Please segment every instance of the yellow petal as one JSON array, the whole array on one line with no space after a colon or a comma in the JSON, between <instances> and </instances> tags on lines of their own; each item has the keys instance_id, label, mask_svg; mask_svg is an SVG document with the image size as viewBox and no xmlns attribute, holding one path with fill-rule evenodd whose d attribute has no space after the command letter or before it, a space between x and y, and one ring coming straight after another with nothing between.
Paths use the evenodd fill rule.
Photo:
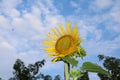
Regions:
<instances>
[{"instance_id":1,"label":"yellow petal","mask_svg":"<svg viewBox=\"0 0 120 80\"><path fill-rule=\"evenodd\" d=\"M66 54L59 54L58 57L62 57L66 56Z\"/></svg>"},{"instance_id":2,"label":"yellow petal","mask_svg":"<svg viewBox=\"0 0 120 80\"><path fill-rule=\"evenodd\" d=\"M52 32L57 36L59 36L58 31L57 33L56 29L52 29Z\"/></svg>"},{"instance_id":3,"label":"yellow petal","mask_svg":"<svg viewBox=\"0 0 120 80\"><path fill-rule=\"evenodd\" d=\"M79 38L79 35L77 26L75 24L73 31L73 37L78 38Z\"/></svg>"},{"instance_id":4,"label":"yellow petal","mask_svg":"<svg viewBox=\"0 0 120 80\"><path fill-rule=\"evenodd\" d=\"M75 38L78 39L79 39L79 33L76 33Z\"/></svg>"},{"instance_id":5,"label":"yellow petal","mask_svg":"<svg viewBox=\"0 0 120 80\"><path fill-rule=\"evenodd\" d=\"M66 33L62 25L63 24L60 24L60 28L62 32L62 34L66 34Z\"/></svg>"},{"instance_id":6,"label":"yellow petal","mask_svg":"<svg viewBox=\"0 0 120 80\"><path fill-rule=\"evenodd\" d=\"M56 56L56 54L54 53L49 54L51 53L49 53L47 57L48 58L52 56Z\"/></svg>"},{"instance_id":7,"label":"yellow petal","mask_svg":"<svg viewBox=\"0 0 120 80\"><path fill-rule=\"evenodd\" d=\"M47 40L46 39L43 43L44 46L48 46L55 45L55 42Z\"/></svg>"},{"instance_id":8,"label":"yellow petal","mask_svg":"<svg viewBox=\"0 0 120 80\"><path fill-rule=\"evenodd\" d=\"M77 47L77 50L79 54L80 52L80 47Z\"/></svg>"},{"instance_id":9,"label":"yellow petal","mask_svg":"<svg viewBox=\"0 0 120 80\"><path fill-rule=\"evenodd\" d=\"M79 44L80 43L84 42L84 40L80 38L79 40Z\"/></svg>"},{"instance_id":10,"label":"yellow petal","mask_svg":"<svg viewBox=\"0 0 120 80\"><path fill-rule=\"evenodd\" d=\"M67 32L68 34L72 34L71 29L71 23L67 23Z\"/></svg>"},{"instance_id":11,"label":"yellow petal","mask_svg":"<svg viewBox=\"0 0 120 80\"><path fill-rule=\"evenodd\" d=\"M55 40L58 38L54 35L49 33L47 35L50 39Z\"/></svg>"},{"instance_id":12,"label":"yellow petal","mask_svg":"<svg viewBox=\"0 0 120 80\"><path fill-rule=\"evenodd\" d=\"M44 50L49 53L50 52L56 52L55 48L53 47L48 47L50 48L45 48Z\"/></svg>"},{"instance_id":13,"label":"yellow petal","mask_svg":"<svg viewBox=\"0 0 120 80\"><path fill-rule=\"evenodd\" d=\"M60 58L58 57L57 57L53 59L52 62L53 63L54 63Z\"/></svg>"},{"instance_id":14,"label":"yellow petal","mask_svg":"<svg viewBox=\"0 0 120 80\"><path fill-rule=\"evenodd\" d=\"M59 35L60 37L62 34L58 28L55 28Z\"/></svg>"}]
</instances>

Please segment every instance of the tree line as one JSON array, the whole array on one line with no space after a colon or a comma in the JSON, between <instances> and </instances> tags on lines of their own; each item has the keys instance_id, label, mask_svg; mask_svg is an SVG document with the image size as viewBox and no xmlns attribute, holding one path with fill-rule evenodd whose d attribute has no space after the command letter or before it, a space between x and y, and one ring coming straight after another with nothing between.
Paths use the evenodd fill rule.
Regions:
<instances>
[{"instance_id":1,"label":"tree line","mask_svg":"<svg viewBox=\"0 0 120 80\"><path fill-rule=\"evenodd\" d=\"M50 74L46 75L41 73L40 70L45 64L45 60L38 61L33 64L29 64L28 66L25 66L24 62L21 60L19 59L18 58L13 66L14 71L13 72L13 77L9 78L9 80L63 80L61 76L59 74L55 75L54 79ZM109 72L110 76L107 76L99 73L97 74L100 79L101 80L119 80L120 78L120 59L119 59L115 57L106 56L102 55L98 55L99 62L100 61L102 61L103 66L105 69L105 70ZM84 75L77 80L89 80L89 76L87 71L84 71L83 74ZM5 80L1 78L0 78L0 80Z\"/></svg>"}]
</instances>

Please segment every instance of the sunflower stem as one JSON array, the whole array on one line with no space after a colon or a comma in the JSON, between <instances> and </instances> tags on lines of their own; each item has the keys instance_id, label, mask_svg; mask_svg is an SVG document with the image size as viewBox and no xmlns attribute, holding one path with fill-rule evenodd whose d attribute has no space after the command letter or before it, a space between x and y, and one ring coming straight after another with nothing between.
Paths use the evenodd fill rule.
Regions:
<instances>
[{"instance_id":1,"label":"sunflower stem","mask_svg":"<svg viewBox=\"0 0 120 80\"><path fill-rule=\"evenodd\" d=\"M70 64L65 62L64 63L64 80L70 80Z\"/></svg>"},{"instance_id":2,"label":"sunflower stem","mask_svg":"<svg viewBox=\"0 0 120 80\"><path fill-rule=\"evenodd\" d=\"M77 80L77 78L74 78L74 80Z\"/></svg>"}]
</instances>

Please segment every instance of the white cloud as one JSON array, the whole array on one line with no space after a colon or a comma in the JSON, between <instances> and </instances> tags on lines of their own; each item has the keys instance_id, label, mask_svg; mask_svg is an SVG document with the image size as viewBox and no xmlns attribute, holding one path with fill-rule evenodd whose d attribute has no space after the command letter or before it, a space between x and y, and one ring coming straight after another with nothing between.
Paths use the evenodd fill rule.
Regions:
<instances>
[{"instance_id":1,"label":"white cloud","mask_svg":"<svg viewBox=\"0 0 120 80\"><path fill-rule=\"evenodd\" d=\"M89 8L94 11L98 11L97 12L103 9L105 9L111 6L113 2L111 1L113 0L97 0L93 1Z\"/></svg>"},{"instance_id":2,"label":"white cloud","mask_svg":"<svg viewBox=\"0 0 120 80\"><path fill-rule=\"evenodd\" d=\"M0 16L0 27L4 28L4 29L8 29L7 25L8 27L9 25L9 20L5 19L7 18L1 15ZM4 26L5 26L6 27L4 27Z\"/></svg>"},{"instance_id":3,"label":"white cloud","mask_svg":"<svg viewBox=\"0 0 120 80\"><path fill-rule=\"evenodd\" d=\"M110 6L112 2L112 0L95 0L95 2L96 6L100 8L104 8Z\"/></svg>"},{"instance_id":4,"label":"white cloud","mask_svg":"<svg viewBox=\"0 0 120 80\"><path fill-rule=\"evenodd\" d=\"M6 15L9 16L9 14L10 14L12 9L16 8L17 5L23 2L21 1L23 0L5 0L7 1L2 0L0 3L0 12L1 12Z\"/></svg>"},{"instance_id":5,"label":"white cloud","mask_svg":"<svg viewBox=\"0 0 120 80\"><path fill-rule=\"evenodd\" d=\"M9 15L13 18L15 17L19 17L20 16L20 12L16 9L14 9L16 8L12 9Z\"/></svg>"},{"instance_id":6,"label":"white cloud","mask_svg":"<svg viewBox=\"0 0 120 80\"><path fill-rule=\"evenodd\" d=\"M39 17L41 14L42 13L40 9L38 9L40 8L36 6L32 6L32 14Z\"/></svg>"},{"instance_id":7,"label":"white cloud","mask_svg":"<svg viewBox=\"0 0 120 80\"><path fill-rule=\"evenodd\" d=\"M120 23L120 14L119 16L120 12L120 4L119 6L120 1L118 0L116 0L114 5L111 9L110 12L110 16L112 16L112 20L113 18L116 22Z\"/></svg>"},{"instance_id":8,"label":"white cloud","mask_svg":"<svg viewBox=\"0 0 120 80\"><path fill-rule=\"evenodd\" d=\"M78 23L78 26L80 31L81 37L85 39L85 41L90 34L94 35L94 37L92 37L93 39L97 41L101 39L102 37L102 30L101 29L97 29L95 26L91 25L83 20L80 20L76 23Z\"/></svg>"},{"instance_id":9,"label":"white cloud","mask_svg":"<svg viewBox=\"0 0 120 80\"><path fill-rule=\"evenodd\" d=\"M93 26L92 26L88 23L84 22L86 21L80 20L82 21L78 21L78 26L81 26L79 27L81 36L85 41L83 44L88 54L91 55L105 54L109 54L110 56L111 52L112 52L118 49L119 49L120 45L119 47L120 43L118 41L120 40L120 36L119 35L114 38L111 40L104 40L103 34L104 36L102 29L98 29L97 27ZM113 31L115 30L110 30ZM114 29L113 27L112 29ZM90 37L88 36L90 35ZM89 40L88 38L89 37Z\"/></svg>"},{"instance_id":10,"label":"white cloud","mask_svg":"<svg viewBox=\"0 0 120 80\"><path fill-rule=\"evenodd\" d=\"M43 0L40 1L38 0L36 5L37 5L42 12L42 13L46 15L49 14L54 14L58 13L58 11L53 4L53 2L48 0L41 1ZM44 5L44 3L45 3L45 4Z\"/></svg>"},{"instance_id":11,"label":"white cloud","mask_svg":"<svg viewBox=\"0 0 120 80\"><path fill-rule=\"evenodd\" d=\"M53 18L53 15L46 15L46 18L45 23L48 23L45 25L50 27L49 28L57 26L61 21L62 24L65 20L64 17L60 15L55 15Z\"/></svg>"},{"instance_id":12,"label":"white cloud","mask_svg":"<svg viewBox=\"0 0 120 80\"><path fill-rule=\"evenodd\" d=\"M75 7L76 9L78 7L78 3L74 1L70 1L71 6Z\"/></svg>"},{"instance_id":13,"label":"white cloud","mask_svg":"<svg viewBox=\"0 0 120 80\"><path fill-rule=\"evenodd\" d=\"M15 52L15 48L13 47L1 37L0 38L0 53L1 51L0 58L1 59L0 62L1 63L0 70L0 76L2 76L4 78L8 77L6 76L10 77L11 74L12 76L12 64L14 63L15 59L15 54L16 56ZM9 73L9 74L8 75L8 73Z\"/></svg>"},{"instance_id":14,"label":"white cloud","mask_svg":"<svg viewBox=\"0 0 120 80\"><path fill-rule=\"evenodd\" d=\"M5 53L9 52L10 51L11 52L12 50L13 54L15 52L15 48L10 45L4 38L0 37L0 45L1 43L0 49L1 53L4 53L4 51L7 51ZM7 49L8 50L6 50L6 49Z\"/></svg>"},{"instance_id":15,"label":"white cloud","mask_svg":"<svg viewBox=\"0 0 120 80\"><path fill-rule=\"evenodd\" d=\"M20 59L24 62L25 62L26 66L29 64L33 63L37 61L40 61L45 58L46 55L44 54L39 50L40 51L30 50L25 52L19 53L17 53L17 49L12 45L5 40L4 38L0 37L0 53L1 51L0 58L1 59L0 62L1 63L0 70L0 75L2 78L7 80L8 78L12 77L13 67L14 62L15 64L15 60L19 58Z\"/></svg>"},{"instance_id":16,"label":"white cloud","mask_svg":"<svg viewBox=\"0 0 120 80\"><path fill-rule=\"evenodd\" d=\"M106 54L106 55L110 55L114 51L118 49L119 49L120 46L119 46L119 42L118 42L120 39L119 39L119 35L114 38L112 40L106 40L106 39L104 39L105 38L104 35L106 35L106 34L104 34L104 31L107 29L108 31L113 32L115 31L115 33L112 34L117 34L117 31L120 32L119 30L120 30L118 25L118 27L117 26L115 27L115 24L114 27L112 26L111 27L107 25L104 27L104 29L102 29L102 25L101 28L99 28L96 26L96 24L100 24L100 23L103 23L104 21L109 20L110 18L108 18L110 16L109 14L108 15L106 14L105 15L94 16L97 17L98 21L94 20L94 19L90 18L90 22L86 20L83 20L78 18L78 19L76 17L69 17L69 19L71 19L74 22L74 21L77 22L78 24L77 24L79 28L80 34L82 38L84 39L84 43L82 44L85 47L86 51L87 51L88 55L94 56L93 55L98 55L98 54ZM104 16L107 16L107 17L104 17ZM109 23L109 22L106 22L106 23ZM114 30L116 29L117 31ZM94 21L96 21L95 23ZM91 23L93 23L92 25ZM109 28L109 29L106 28ZM105 18L103 19L103 18ZM92 22L90 23L90 22ZM108 35L108 36L110 36ZM109 30L110 29L110 30Z\"/></svg>"},{"instance_id":17,"label":"white cloud","mask_svg":"<svg viewBox=\"0 0 120 80\"><path fill-rule=\"evenodd\" d=\"M79 14L80 12L81 14L82 10L80 3L74 1L70 1L70 5L74 8L75 8L74 12Z\"/></svg>"},{"instance_id":18,"label":"white cloud","mask_svg":"<svg viewBox=\"0 0 120 80\"><path fill-rule=\"evenodd\" d=\"M94 40L89 41L85 43L86 46L85 47L87 51L88 54L90 55L94 55L97 54L95 55L100 54L104 54L108 55L109 54L110 55L112 51L116 51L115 50L120 48L120 42L119 44L120 38L120 36L116 37L116 38L112 40L100 41L99 42Z\"/></svg>"},{"instance_id":19,"label":"white cloud","mask_svg":"<svg viewBox=\"0 0 120 80\"><path fill-rule=\"evenodd\" d=\"M28 64L33 63L36 61L41 60L46 57L46 53L45 55L43 51L41 51L41 40L43 40L45 35L51 27L53 27L59 23L64 21L64 17L58 14L57 11L57 10L53 5L51 1L46 1L47 6L41 1L35 2L37 3L33 5L29 8L31 8L31 12L28 12L27 10L23 13L19 13L21 12L17 9L15 8L23 1L19 0L20 1L15 0L11 0L9 1L2 1L0 7L1 10L0 11L1 13L6 15L7 17L3 16L5 15L0 15L0 37L0 52L1 50L0 59L1 57L0 63L4 65L1 65L0 68L0 76L5 79L12 77L13 65L16 59L18 58L25 62L25 64ZM58 67L60 70L61 66L59 66L57 67L49 62L45 62L48 64L44 66L43 70L51 70L53 69L57 71ZM23 12L24 10L25 9L21 10ZM44 19L41 18L44 17ZM8 5L7 7L5 6Z\"/></svg>"},{"instance_id":20,"label":"white cloud","mask_svg":"<svg viewBox=\"0 0 120 80\"><path fill-rule=\"evenodd\" d=\"M113 40L108 40L104 39L104 35L107 35L102 32L106 31L101 28L97 28L97 26L94 26L98 23L99 23L99 21L101 16L100 14L100 18L98 15L98 22L94 22L95 21L91 19L93 23L95 23L94 25L89 23L89 22L86 21L81 19L81 21L79 18L74 20L74 17L70 18L71 19L79 24L77 24L78 26L80 31L81 37L85 40L83 44L89 56L90 54L91 56L93 55L104 54L109 55L114 51L118 49L119 49L120 45L119 47L120 43L118 41L120 40L119 35L112 39ZM116 32L112 34L117 34L117 31L120 32L119 29L120 31L119 27L120 29L119 25L118 28L115 24L113 28L113 26L110 26L106 25L105 28L106 29L111 32L115 32L114 31ZM102 19L100 23L103 22L104 22L105 19ZM109 19L107 15L107 18L106 17L107 21ZM108 14L104 14L106 15ZM107 23L109 23L108 21ZM110 29L107 29L108 28Z\"/></svg>"},{"instance_id":21,"label":"white cloud","mask_svg":"<svg viewBox=\"0 0 120 80\"><path fill-rule=\"evenodd\" d=\"M120 15L119 17L120 12L120 8L118 7L120 7L119 3L120 1L119 0L115 0L114 2L110 0L111 1L108 0L103 0L103 2L106 1L104 2L108 5L109 3L108 9L104 11L105 10L103 10L103 12L101 7L95 7L97 6L96 1L100 1L99 4L102 4L102 1L100 0L95 0L95 3L94 1L90 6L91 9L91 6L95 8L93 12L92 10L93 14L95 10L97 12L98 10L98 13L94 13L96 14L93 16L88 16L84 17L88 19L85 19L85 22L89 23L91 25L95 25L93 26L99 27L99 25L102 29L102 27L107 30L111 32L112 31L114 31L116 33L120 33L120 26L119 28L120 24ZM107 7L103 6L103 9L105 8ZM94 3L94 5L92 4ZM102 13L100 12L102 11Z\"/></svg>"},{"instance_id":22,"label":"white cloud","mask_svg":"<svg viewBox=\"0 0 120 80\"><path fill-rule=\"evenodd\" d=\"M115 20L116 21L120 21L120 15L119 17L120 11L116 11L116 12L111 13L111 15Z\"/></svg>"},{"instance_id":23,"label":"white cloud","mask_svg":"<svg viewBox=\"0 0 120 80\"><path fill-rule=\"evenodd\" d=\"M91 80L100 80L100 78L98 77L96 73L89 73L89 76Z\"/></svg>"}]
</instances>

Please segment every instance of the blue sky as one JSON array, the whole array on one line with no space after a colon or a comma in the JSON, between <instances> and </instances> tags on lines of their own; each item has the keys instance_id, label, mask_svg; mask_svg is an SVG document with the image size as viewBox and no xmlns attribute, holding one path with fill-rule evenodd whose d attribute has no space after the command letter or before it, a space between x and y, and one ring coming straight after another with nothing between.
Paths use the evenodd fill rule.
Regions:
<instances>
[{"instance_id":1,"label":"blue sky","mask_svg":"<svg viewBox=\"0 0 120 80\"><path fill-rule=\"evenodd\" d=\"M24 61L26 65L30 63L34 63L36 61L41 60L45 58L46 60L46 55L44 51L42 50L43 46L41 45L42 41L47 37L45 35L52 29L50 28L58 27L58 23L66 24L66 22L71 22L78 25L80 34L81 34L80 37L84 39L84 43L82 43L82 45L85 49L87 51L87 55L84 60L80 60L80 64L85 61L89 61L100 64L100 62L98 62L97 56L98 54L102 54L110 56L114 56L120 58L120 52L119 54L120 48L120 0L0 0L0 53L1 51L0 58L0 63L3 65L0 65L0 77L1 77L7 80L8 78L12 76L12 72L13 70L12 68L14 63L17 58L19 58ZM63 64L64 63L60 62L53 64L51 64L50 59L47 59L46 64L42 69L41 71L45 74L49 74L54 75L59 74L63 77ZM99 80L99 79L95 74L91 73L90 74L89 76L91 80Z\"/></svg>"}]
</instances>

